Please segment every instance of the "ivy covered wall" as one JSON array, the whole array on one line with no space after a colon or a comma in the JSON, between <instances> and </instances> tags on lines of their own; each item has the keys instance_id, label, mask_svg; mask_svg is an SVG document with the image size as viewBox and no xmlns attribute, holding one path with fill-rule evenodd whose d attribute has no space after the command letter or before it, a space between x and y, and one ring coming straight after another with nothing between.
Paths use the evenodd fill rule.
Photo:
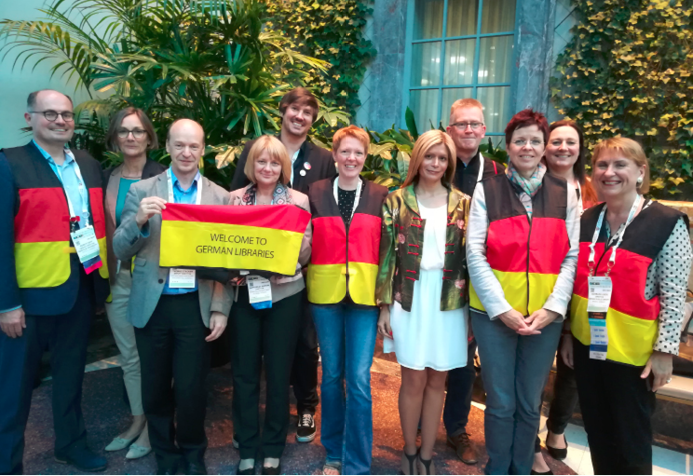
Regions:
<instances>
[{"instance_id":1,"label":"ivy covered wall","mask_svg":"<svg viewBox=\"0 0 693 476\"><path fill-rule=\"evenodd\" d=\"M583 126L590 149L602 138L622 135L636 139L643 145L649 158L652 172L652 194L662 198L690 199L693 195L693 105L690 100L693 87L693 0L572 0L577 22L564 52L557 57L556 74L552 81L552 96L560 114L575 119Z\"/></svg>"}]
</instances>

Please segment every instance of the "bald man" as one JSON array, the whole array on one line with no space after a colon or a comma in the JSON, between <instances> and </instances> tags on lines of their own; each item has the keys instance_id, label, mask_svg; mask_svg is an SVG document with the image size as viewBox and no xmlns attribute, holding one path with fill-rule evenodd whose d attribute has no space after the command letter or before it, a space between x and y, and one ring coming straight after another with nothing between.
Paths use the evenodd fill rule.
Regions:
<instances>
[{"instance_id":1,"label":"bald man","mask_svg":"<svg viewBox=\"0 0 693 476\"><path fill-rule=\"evenodd\" d=\"M126 261L134 258L133 284L127 313L129 322L135 327L136 342L141 361L143 406L148 423L151 444L156 456L159 474L175 474L179 471L189 474L206 474L204 455L207 445L204 424L206 405L205 381L209 366L210 352L208 343L218 338L225 329L232 300L222 285L179 270L159 267L161 223L161 213L168 202L187 204L227 205L230 197L225 190L200 175L198 165L204 150L204 131L198 123L182 118L171 125L165 146L171 157L171 168L159 175L132 185L127 196L120 225L115 232L113 240L114 251L118 259Z\"/></svg>"}]
</instances>

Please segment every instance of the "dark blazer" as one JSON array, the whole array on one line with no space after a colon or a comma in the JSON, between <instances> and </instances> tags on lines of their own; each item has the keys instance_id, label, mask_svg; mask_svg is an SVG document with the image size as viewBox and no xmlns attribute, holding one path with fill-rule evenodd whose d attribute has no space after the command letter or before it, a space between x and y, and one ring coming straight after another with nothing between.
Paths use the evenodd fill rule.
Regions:
<instances>
[{"instance_id":1,"label":"dark blazer","mask_svg":"<svg viewBox=\"0 0 693 476\"><path fill-rule=\"evenodd\" d=\"M115 211L123 165L121 164L107 169L103 171L104 191L104 211L106 227L107 251L107 263L109 270L109 277L111 284L115 283L117 267L117 259L114 253L112 242L116 227L116 222ZM144 180L158 175L165 171L166 167L162 164L148 159L144 166L141 179Z\"/></svg>"},{"instance_id":2,"label":"dark blazer","mask_svg":"<svg viewBox=\"0 0 693 476\"><path fill-rule=\"evenodd\" d=\"M20 293L17 285L14 254L14 226L15 192L12 173L4 153L0 152L0 283L0 312L15 308L21 305Z\"/></svg>"},{"instance_id":3,"label":"dark blazer","mask_svg":"<svg viewBox=\"0 0 693 476\"><path fill-rule=\"evenodd\" d=\"M478 182L478 178L481 152L478 152L470 161L466 167L459 158L457 159L456 170L453 185L465 194L473 197L474 191ZM487 157L483 157L484 169L482 176L482 180L505 172L505 166Z\"/></svg>"},{"instance_id":4,"label":"dark blazer","mask_svg":"<svg viewBox=\"0 0 693 476\"><path fill-rule=\"evenodd\" d=\"M6 283L14 283L13 290L2 290L6 292L19 292L21 296L21 303L26 313L32 315L58 315L68 313L73 307L79 291L80 275L90 281L95 293L95 304L99 305L104 302L109 293L108 281L100 277L98 271L84 276L83 267L75 253L71 253L70 257L71 273L66 282L58 286L49 288L26 288L18 290L16 283L16 271L12 269L0 275L0 280L5 288L11 287ZM51 186L61 187L60 181L53 171L45 158L34 144L30 141L26 146L10 149L4 149L0 154L14 163L19 163L37 176L38 180L44 181ZM79 150L72 150L86 182L97 183L100 187L102 173L100 164L85 151ZM13 218L19 210L19 192L12 172L12 193L15 201L13 213ZM14 273L14 277L10 279L4 274L8 272ZM12 232L12 251L14 254L14 232ZM5 213L5 206L0 204L3 209L0 215ZM0 247L4 247L6 243L0 243ZM8 157L9 152L13 155Z\"/></svg>"},{"instance_id":5,"label":"dark blazer","mask_svg":"<svg viewBox=\"0 0 693 476\"><path fill-rule=\"evenodd\" d=\"M306 141L305 140L299 150L298 156L293 165L294 173L294 183L290 184L291 188L307 195L309 185L317 181L335 177L337 172L331 152L323 148ZM250 181L245 174L244 170L249 152L256 140L252 140L247 143L238 160L235 173L231 183L230 190L233 191L244 187L248 185ZM307 175L303 176L299 172L304 169ZM309 164L310 169L306 169L305 164Z\"/></svg>"}]
</instances>

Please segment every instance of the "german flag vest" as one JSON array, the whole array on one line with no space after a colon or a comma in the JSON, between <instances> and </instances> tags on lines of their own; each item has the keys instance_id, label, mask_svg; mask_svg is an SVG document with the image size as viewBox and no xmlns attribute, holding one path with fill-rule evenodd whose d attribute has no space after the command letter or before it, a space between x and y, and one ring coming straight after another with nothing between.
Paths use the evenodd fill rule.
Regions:
<instances>
[{"instance_id":1,"label":"german flag vest","mask_svg":"<svg viewBox=\"0 0 693 476\"><path fill-rule=\"evenodd\" d=\"M644 366L652 353L658 332L658 318L660 311L660 303L658 295L646 301L645 292L648 269L662 249L681 216L688 222L684 214L654 201L639 213L627 228L620 246L616 251L615 262L609 273L613 286L611 300L606 316L606 324L608 339L607 360L638 366ZM583 345L590 346L590 328L587 311L590 246L599 216L605 205L601 204L586 210L581 219L580 246L577 271L571 305L571 332ZM595 276L604 276L611 254L607 242L604 225L595 246Z\"/></svg>"},{"instance_id":2,"label":"german flag vest","mask_svg":"<svg viewBox=\"0 0 693 476\"><path fill-rule=\"evenodd\" d=\"M381 209L388 192L387 188L365 180L360 200L347 230L333 194L334 179L326 179L310 185L309 194L313 229L311 262L308 267L307 278L308 301L314 304L333 304L341 302L346 296L348 290L349 295L356 304L375 306L375 288L379 262L379 250L381 234Z\"/></svg>"},{"instance_id":3,"label":"german flag vest","mask_svg":"<svg viewBox=\"0 0 693 476\"><path fill-rule=\"evenodd\" d=\"M487 239L486 258L494 274L500 282L506 298L511 307L526 316L543 307L552 292L563 262L570 248L570 243L565 223L567 212L567 185L564 180L551 176L547 173L538 192L532 197L532 219L530 220L524 207L506 174L495 176L480 182L484 189L489 223ZM470 285L470 308L486 312L474 289Z\"/></svg>"},{"instance_id":4,"label":"german flag vest","mask_svg":"<svg viewBox=\"0 0 693 476\"><path fill-rule=\"evenodd\" d=\"M10 164L18 193L19 205L15 213L15 246L14 250L17 279L19 288L51 288L59 286L67 281L71 274L70 253L75 253L75 249L71 246L70 231L70 214L64 190L60 181L46 160L33 145L23 147L13 148L3 150ZM102 278L108 278L103 197L101 170L99 164L85 152L77 150L73 152L89 194L89 206L96 237L100 246L100 254L103 265L98 271Z\"/></svg>"}]
</instances>

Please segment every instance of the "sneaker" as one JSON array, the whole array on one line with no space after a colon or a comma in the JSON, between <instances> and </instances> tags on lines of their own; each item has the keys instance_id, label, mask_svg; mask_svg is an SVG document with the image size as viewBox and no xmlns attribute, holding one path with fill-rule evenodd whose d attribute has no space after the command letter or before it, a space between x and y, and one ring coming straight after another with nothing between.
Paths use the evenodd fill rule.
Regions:
<instances>
[{"instance_id":1,"label":"sneaker","mask_svg":"<svg viewBox=\"0 0 693 476\"><path fill-rule=\"evenodd\" d=\"M105 458L97 455L87 448L85 447L77 447L69 450L64 453L55 453L55 459L58 463L70 465L84 472L95 472L104 471L107 466L107 462Z\"/></svg>"},{"instance_id":2,"label":"sneaker","mask_svg":"<svg viewBox=\"0 0 693 476\"><path fill-rule=\"evenodd\" d=\"M299 443L307 443L313 441L316 435L316 427L314 419L312 415L308 413L303 413L300 418L297 429L296 438Z\"/></svg>"},{"instance_id":3,"label":"sneaker","mask_svg":"<svg viewBox=\"0 0 693 476\"><path fill-rule=\"evenodd\" d=\"M477 455L476 451L472 445L468 434L464 432L453 437L449 436L447 438L447 444L456 450L457 457L464 463L468 465L473 465L477 463Z\"/></svg>"}]
</instances>

